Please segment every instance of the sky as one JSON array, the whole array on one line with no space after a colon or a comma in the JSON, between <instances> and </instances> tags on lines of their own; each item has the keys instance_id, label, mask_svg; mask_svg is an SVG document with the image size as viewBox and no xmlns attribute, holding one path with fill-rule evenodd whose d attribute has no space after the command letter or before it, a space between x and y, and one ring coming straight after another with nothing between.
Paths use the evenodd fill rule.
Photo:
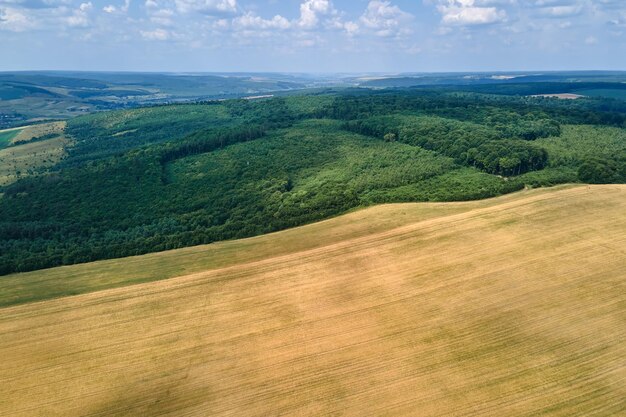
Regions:
<instances>
[{"instance_id":1,"label":"sky","mask_svg":"<svg viewBox=\"0 0 626 417\"><path fill-rule=\"evenodd\" d=\"M312 73L513 71L558 70L626 70L626 0L255 0L0 0L0 71L25 70L156 71L187 72L305 72Z\"/></svg>"}]
</instances>

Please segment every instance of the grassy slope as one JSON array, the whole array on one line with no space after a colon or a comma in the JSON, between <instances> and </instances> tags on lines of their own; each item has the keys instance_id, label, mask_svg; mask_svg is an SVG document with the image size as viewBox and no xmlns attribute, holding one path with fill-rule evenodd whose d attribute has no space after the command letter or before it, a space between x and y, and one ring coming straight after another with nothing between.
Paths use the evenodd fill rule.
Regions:
<instances>
[{"instance_id":1,"label":"grassy slope","mask_svg":"<svg viewBox=\"0 0 626 417\"><path fill-rule=\"evenodd\" d=\"M20 172L21 176L27 176L29 168L35 170L52 166L59 161L65 152L64 148L67 142L66 137L61 136L43 141L29 142L4 149L0 149L0 185L7 185L17 180L17 173Z\"/></svg>"},{"instance_id":2,"label":"grassy slope","mask_svg":"<svg viewBox=\"0 0 626 417\"><path fill-rule=\"evenodd\" d=\"M199 272L178 278L0 309L0 414L8 416L57 415L367 415L617 415L626 405L624 356L626 243L626 187L613 185L533 190L477 203L383 205L305 227L256 238L139 257L63 268L2 278L2 292L33 289L41 282L68 277L88 285L91 278L110 284L139 274L170 275Z\"/></svg>"},{"instance_id":3,"label":"grassy slope","mask_svg":"<svg viewBox=\"0 0 626 417\"><path fill-rule=\"evenodd\" d=\"M4 148L10 144L11 144L12 140L20 133L20 129L6 129L8 130L4 130L0 131L0 149Z\"/></svg>"},{"instance_id":4,"label":"grassy slope","mask_svg":"<svg viewBox=\"0 0 626 417\"><path fill-rule=\"evenodd\" d=\"M185 195L189 195L202 184L205 200L215 202L228 192L230 197L242 192L247 195L253 192L258 194L257 201L265 201L265 206L279 212L281 207L305 205L332 211L325 199L349 190L361 205L389 201L451 200L479 198L503 189L506 185L502 179L471 168L460 169L451 159L417 147L399 143L386 143L364 136L340 130L338 122L327 120L307 120L287 129L275 131L262 140L233 145L225 149L179 160L169 166L174 191L184 195L170 198L177 201ZM293 180L293 188L290 193L274 193L273 185L288 177ZM432 183L447 181L447 186L432 185ZM452 179L457 179L462 185L455 184Z\"/></svg>"},{"instance_id":5,"label":"grassy slope","mask_svg":"<svg viewBox=\"0 0 626 417\"><path fill-rule=\"evenodd\" d=\"M27 176L29 170L36 170L54 165L61 159L65 152L64 147L68 141L63 135L66 122L53 122L9 129L0 131L0 186L7 185L18 180L17 172L22 177ZM29 141L46 135L50 136L50 139L35 141L29 144ZM3 148L11 144L15 146Z\"/></svg>"},{"instance_id":6,"label":"grassy slope","mask_svg":"<svg viewBox=\"0 0 626 417\"><path fill-rule=\"evenodd\" d=\"M12 143L27 142L31 140L36 138L40 138L47 135L50 137L53 135L62 135L66 126L66 122L62 121L57 122L53 122L33 125L28 126L19 131L19 134L13 138Z\"/></svg>"},{"instance_id":7,"label":"grassy slope","mask_svg":"<svg viewBox=\"0 0 626 417\"><path fill-rule=\"evenodd\" d=\"M547 150L550 156L550 166L573 166L590 157L606 158L617 155L621 152L626 152L626 129L612 127L581 125L563 125L561 136L539 139L534 142Z\"/></svg>"},{"instance_id":8,"label":"grassy slope","mask_svg":"<svg viewBox=\"0 0 626 417\"><path fill-rule=\"evenodd\" d=\"M279 232L246 239L229 241L131 257L67 266L5 276L0 279L0 307L96 291L139 283L155 281L217 268L221 268L271 257L284 255L391 229L403 224L456 213L506 200L519 198L528 192L522 192L496 199L457 203L423 203L376 206L331 219ZM533 190L529 193L541 193L545 190ZM314 239L302 237L314 235Z\"/></svg>"}]
</instances>

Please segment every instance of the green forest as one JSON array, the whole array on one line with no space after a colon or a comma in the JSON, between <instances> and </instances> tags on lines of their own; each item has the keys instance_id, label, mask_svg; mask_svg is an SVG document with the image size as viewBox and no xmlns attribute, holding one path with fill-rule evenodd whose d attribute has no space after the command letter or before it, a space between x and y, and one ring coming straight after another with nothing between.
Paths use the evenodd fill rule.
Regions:
<instances>
[{"instance_id":1,"label":"green forest","mask_svg":"<svg viewBox=\"0 0 626 417\"><path fill-rule=\"evenodd\" d=\"M232 100L156 106L96 113L69 120L65 133L70 139L63 161L0 189L0 275L109 258L115 258L261 234L308 223L372 204L417 201L458 201L491 197L523 189L565 183L626 183L626 102L604 98L565 100L518 95L531 87L508 87L508 91L454 91L449 88L381 90L347 89L256 100Z\"/></svg>"}]
</instances>

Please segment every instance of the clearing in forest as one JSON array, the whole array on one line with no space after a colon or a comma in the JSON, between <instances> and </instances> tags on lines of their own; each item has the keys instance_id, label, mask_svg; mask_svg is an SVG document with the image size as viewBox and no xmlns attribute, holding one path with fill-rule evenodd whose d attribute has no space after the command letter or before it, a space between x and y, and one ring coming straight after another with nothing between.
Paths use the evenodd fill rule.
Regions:
<instances>
[{"instance_id":1,"label":"clearing in forest","mask_svg":"<svg viewBox=\"0 0 626 417\"><path fill-rule=\"evenodd\" d=\"M6 135L5 147L0 144L0 186L7 185L27 176L31 175L56 164L65 153L65 147L67 143L67 139L64 133L65 122L54 122L5 131ZM0 132L0 143L2 138L2 132Z\"/></svg>"}]
</instances>

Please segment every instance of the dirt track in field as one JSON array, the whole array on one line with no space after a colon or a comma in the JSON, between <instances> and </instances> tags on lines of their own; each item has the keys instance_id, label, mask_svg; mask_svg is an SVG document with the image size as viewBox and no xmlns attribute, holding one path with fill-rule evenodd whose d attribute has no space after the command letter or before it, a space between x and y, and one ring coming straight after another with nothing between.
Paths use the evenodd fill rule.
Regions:
<instances>
[{"instance_id":1,"label":"dirt track in field","mask_svg":"<svg viewBox=\"0 0 626 417\"><path fill-rule=\"evenodd\" d=\"M182 277L0 309L0 416L149 416L388 415L425 416L618 415L626 405L626 186L610 185L559 189L514 199L496 199L487 206L404 224L389 230L338 240L319 247L244 262ZM301 228L302 239L316 240L315 228ZM282 236L279 232L263 242L268 245ZM389 205L389 213L397 213L397 206Z\"/></svg>"}]
</instances>

